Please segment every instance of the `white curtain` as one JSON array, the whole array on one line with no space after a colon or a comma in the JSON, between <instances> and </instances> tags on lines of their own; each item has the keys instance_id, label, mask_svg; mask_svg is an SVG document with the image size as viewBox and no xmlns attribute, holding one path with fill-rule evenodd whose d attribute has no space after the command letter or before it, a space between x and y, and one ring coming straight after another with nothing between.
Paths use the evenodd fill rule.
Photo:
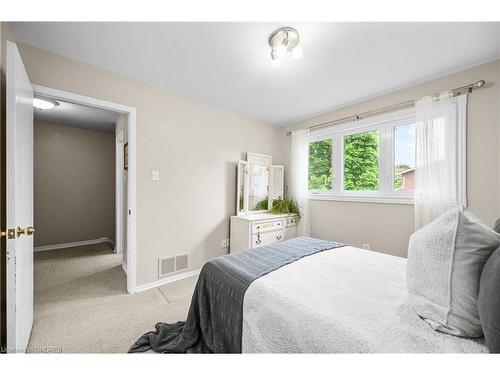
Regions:
<instances>
[{"instance_id":1,"label":"white curtain","mask_svg":"<svg viewBox=\"0 0 500 375\"><path fill-rule=\"evenodd\" d=\"M290 190L291 198L296 201L299 206L301 213L301 219L298 226L298 233L302 236L310 236L311 234L309 216L308 191L308 171L309 149L309 129L294 131L291 136L290 169Z\"/></svg>"},{"instance_id":2,"label":"white curtain","mask_svg":"<svg viewBox=\"0 0 500 375\"><path fill-rule=\"evenodd\" d=\"M415 228L419 229L432 221L453 206L466 204L459 193L458 180L458 166L457 149L458 133L457 112L452 92L445 92L437 96L425 97L415 102L416 114L416 161L415 184Z\"/></svg>"}]
</instances>

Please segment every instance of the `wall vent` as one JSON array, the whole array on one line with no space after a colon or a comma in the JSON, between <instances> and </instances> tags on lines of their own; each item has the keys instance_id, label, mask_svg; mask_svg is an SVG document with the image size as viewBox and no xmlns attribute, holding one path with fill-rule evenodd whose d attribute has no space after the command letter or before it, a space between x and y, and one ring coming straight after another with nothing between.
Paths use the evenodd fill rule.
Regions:
<instances>
[{"instance_id":1,"label":"wall vent","mask_svg":"<svg viewBox=\"0 0 500 375\"><path fill-rule=\"evenodd\" d=\"M176 271L178 271L189 268L188 267L188 256L187 254L183 254L175 257L175 267Z\"/></svg>"},{"instance_id":2,"label":"wall vent","mask_svg":"<svg viewBox=\"0 0 500 375\"><path fill-rule=\"evenodd\" d=\"M188 254L184 254L173 257L167 257L159 259L159 277L163 277L173 273L178 272L184 270L188 268Z\"/></svg>"}]
</instances>

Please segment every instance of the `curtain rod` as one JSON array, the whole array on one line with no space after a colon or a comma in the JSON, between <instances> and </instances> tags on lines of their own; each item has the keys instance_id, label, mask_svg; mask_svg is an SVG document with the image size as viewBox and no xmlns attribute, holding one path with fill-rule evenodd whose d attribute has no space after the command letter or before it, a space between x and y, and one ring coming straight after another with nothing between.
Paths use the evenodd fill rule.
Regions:
<instances>
[{"instance_id":1,"label":"curtain rod","mask_svg":"<svg viewBox=\"0 0 500 375\"><path fill-rule=\"evenodd\" d=\"M401 109L409 108L414 106L416 100L410 100L377 109L360 113L355 115L321 123L316 124L302 129L300 130L306 129L310 130L332 125L354 121L358 121L362 119L390 112ZM484 87L486 83L484 80L480 80L475 83L453 89L452 91L454 96L458 96L467 93L471 93L474 89L478 89ZM286 135L291 135L294 131L287 131Z\"/></svg>"}]
</instances>

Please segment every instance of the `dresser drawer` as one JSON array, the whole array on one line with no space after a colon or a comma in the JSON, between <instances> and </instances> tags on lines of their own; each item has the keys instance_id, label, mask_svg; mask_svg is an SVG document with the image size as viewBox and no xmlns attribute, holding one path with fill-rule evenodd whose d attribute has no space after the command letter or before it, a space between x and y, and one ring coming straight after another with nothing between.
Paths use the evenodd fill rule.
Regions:
<instances>
[{"instance_id":1,"label":"dresser drawer","mask_svg":"<svg viewBox=\"0 0 500 375\"><path fill-rule=\"evenodd\" d=\"M298 218L296 217L290 217L292 218L287 218L285 221L285 227L287 228L292 226L296 226L298 222Z\"/></svg>"},{"instance_id":2,"label":"dresser drawer","mask_svg":"<svg viewBox=\"0 0 500 375\"><path fill-rule=\"evenodd\" d=\"M278 231L260 233L260 235L255 233L252 237L252 248L255 248L261 246L267 245L285 240L285 231L283 230L276 230Z\"/></svg>"},{"instance_id":3,"label":"dresser drawer","mask_svg":"<svg viewBox=\"0 0 500 375\"><path fill-rule=\"evenodd\" d=\"M261 233L271 231L279 230L283 228L284 226L284 222L281 218L280 220L267 221L263 222L258 222L252 223L252 234L255 234L259 232Z\"/></svg>"}]
</instances>

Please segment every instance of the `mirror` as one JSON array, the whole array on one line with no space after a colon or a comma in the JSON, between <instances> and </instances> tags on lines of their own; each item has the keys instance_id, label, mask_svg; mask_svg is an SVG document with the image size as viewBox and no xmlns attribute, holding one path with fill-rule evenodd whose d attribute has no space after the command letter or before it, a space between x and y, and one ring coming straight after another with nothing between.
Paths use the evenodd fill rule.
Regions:
<instances>
[{"instance_id":1,"label":"mirror","mask_svg":"<svg viewBox=\"0 0 500 375\"><path fill-rule=\"evenodd\" d=\"M270 208L268 199L270 180L270 168L272 164L272 158L268 155L249 152L248 151L247 156L249 175L248 210L251 211L266 211Z\"/></svg>"},{"instance_id":2,"label":"mirror","mask_svg":"<svg viewBox=\"0 0 500 375\"><path fill-rule=\"evenodd\" d=\"M280 165L271 165L271 193L270 195L273 202L276 199L284 199L284 166Z\"/></svg>"},{"instance_id":3,"label":"mirror","mask_svg":"<svg viewBox=\"0 0 500 375\"><path fill-rule=\"evenodd\" d=\"M269 211L272 207L272 201L275 199L283 199L284 195L284 166L280 165L272 165L272 159L269 155L247 152L247 161L240 160L238 164L237 177L237 184L236 215L246 215L250 213L263 212Z\"/></svg>"},{"instance_id":4,"label":"mirror","mask_svg":"<svg viewBox=\"0 0 500 375\"><path fill-rule=\"evenodd\" d=\"M249 180L250 184L249 195L249 210L254 211L268 210L268 198L269 176L269 167L264 165L250 164L249 169Z\"/></svg>"}]
</instances>

